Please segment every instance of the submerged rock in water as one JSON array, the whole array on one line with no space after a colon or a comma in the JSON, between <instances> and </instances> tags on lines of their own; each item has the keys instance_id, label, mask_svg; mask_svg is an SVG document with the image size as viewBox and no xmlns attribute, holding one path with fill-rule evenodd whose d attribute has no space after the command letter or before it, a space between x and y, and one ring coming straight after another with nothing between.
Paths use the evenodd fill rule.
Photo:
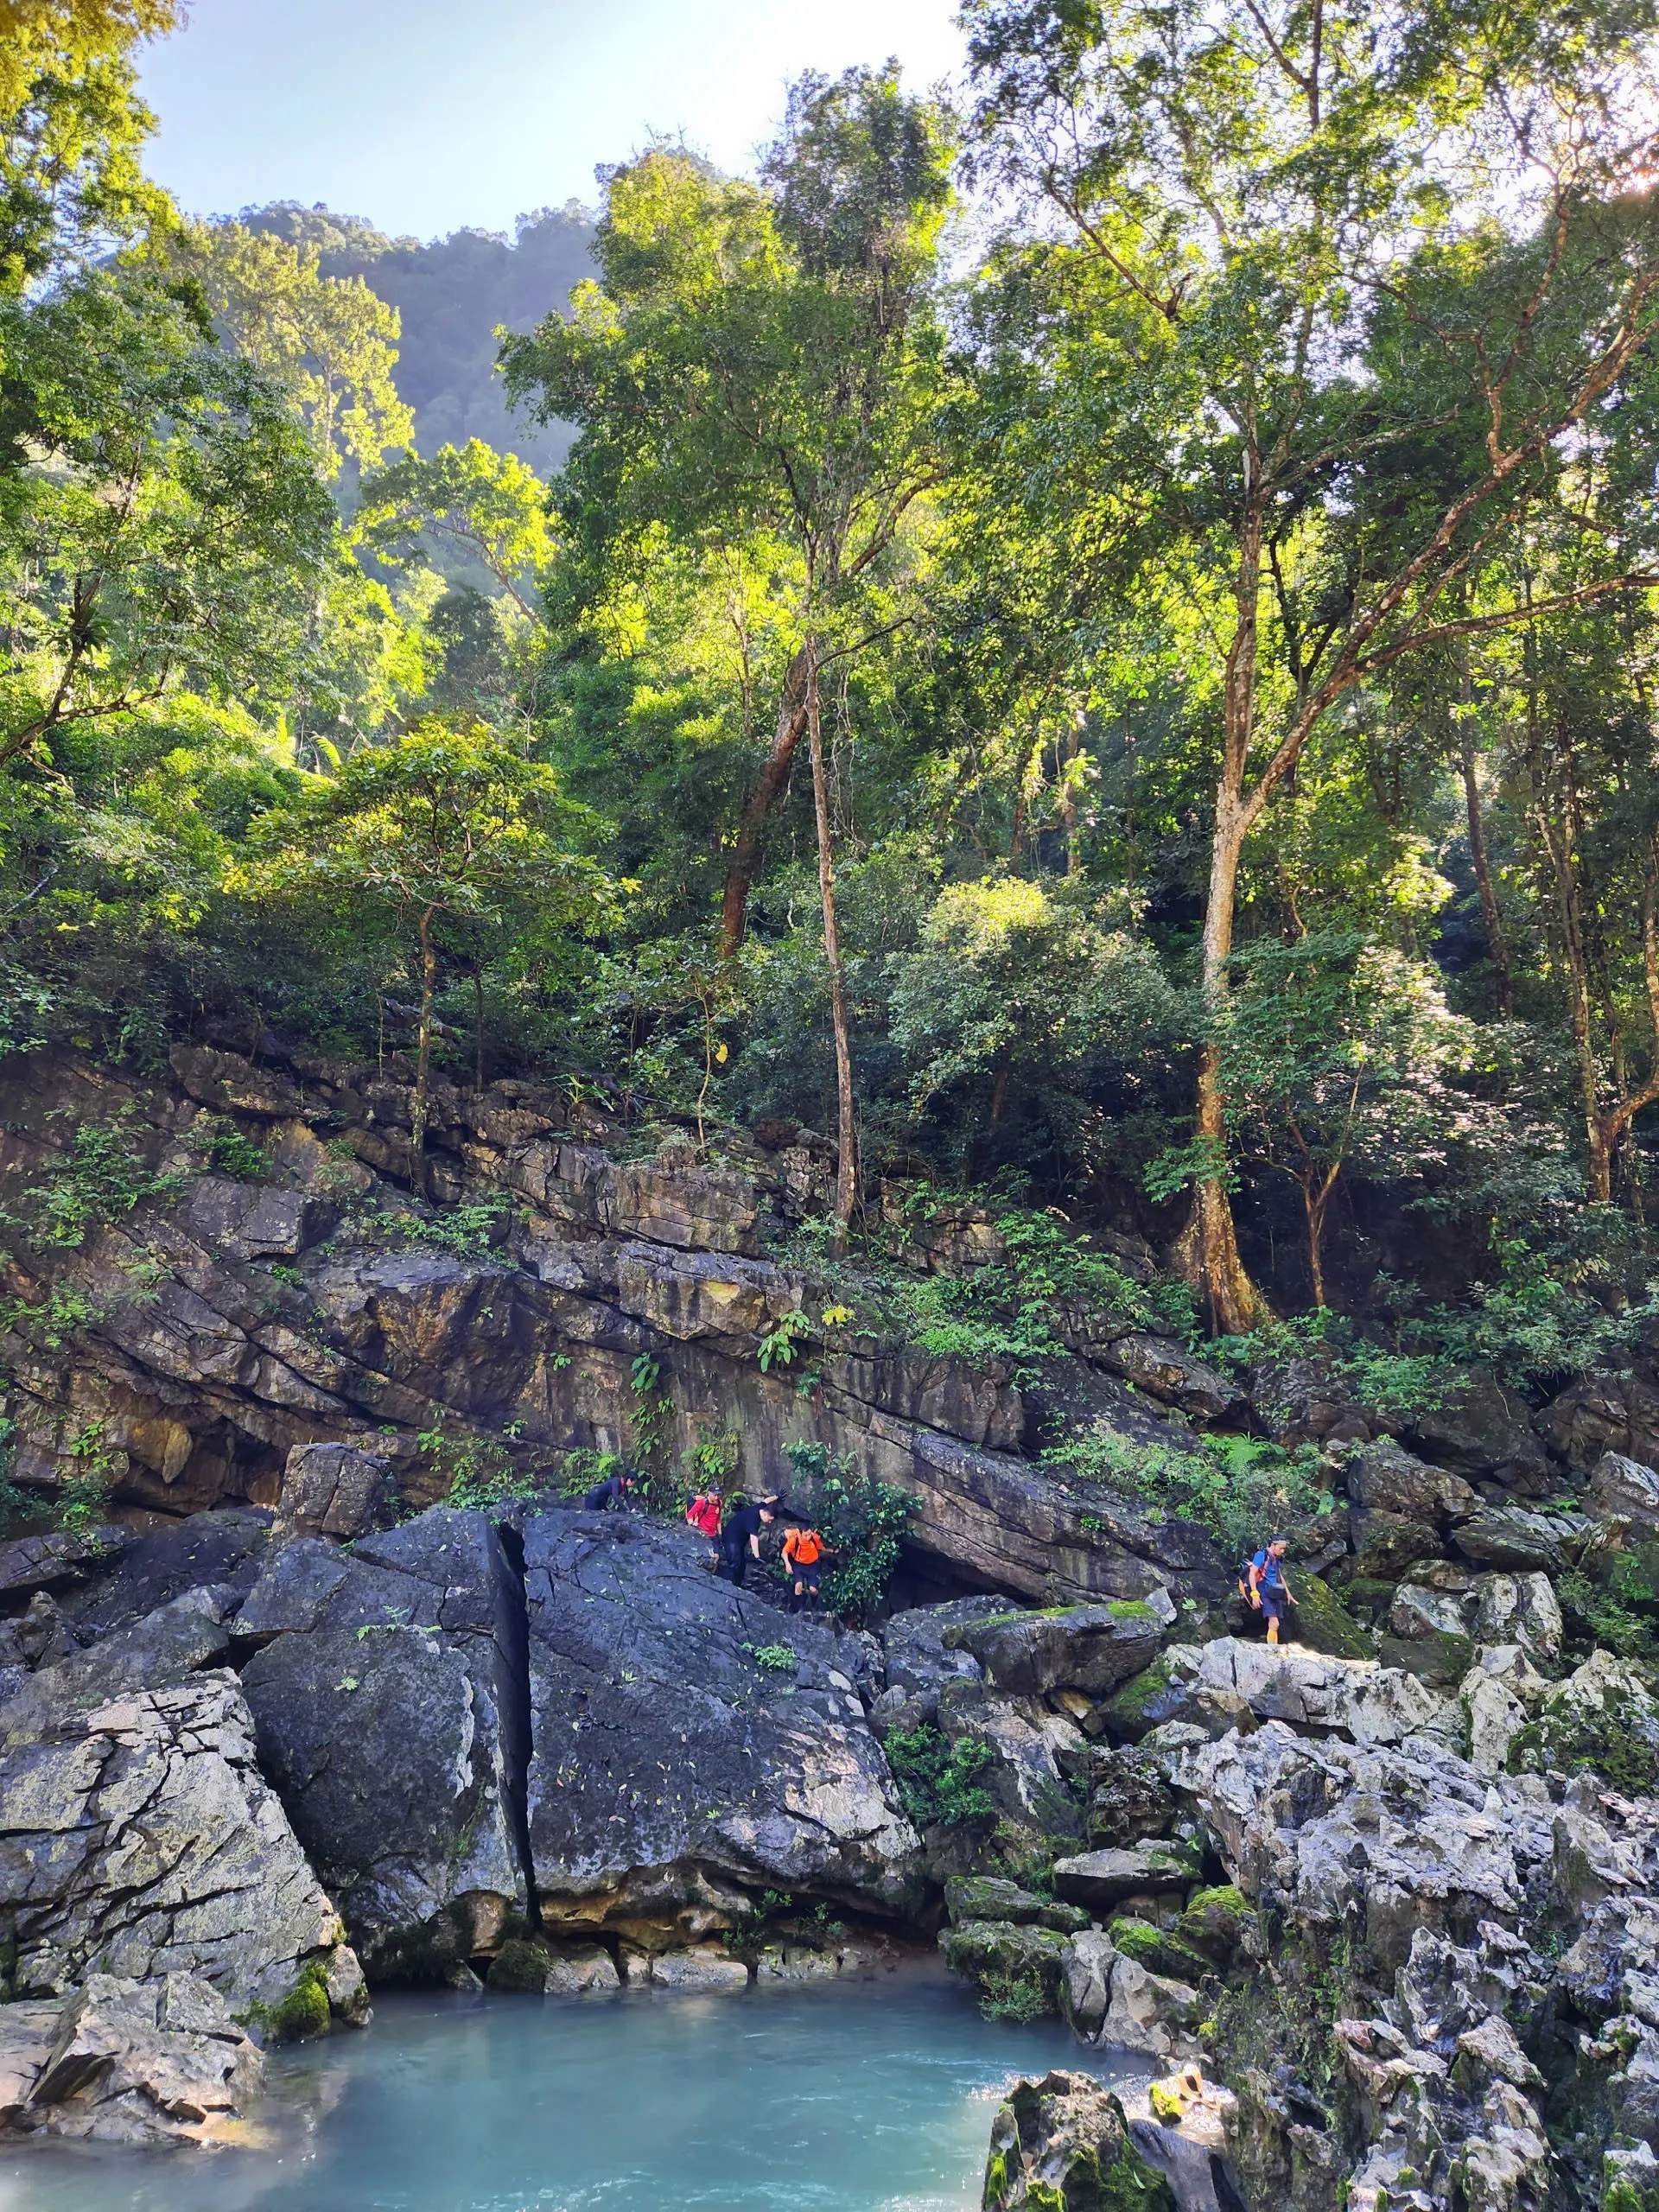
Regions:
<instances>
[{"instance_id":1,"label":"submerged rock in water","mask_svg":"<svg viewBox=\"0 0 1659 2212\"><path fill-rule=\"evenodd\" d=\"M250 2113L264 2082L261 2055L213 1986L189 1974L171 1973L145 1983L99 1974L58 2003L25 2003L0 2006L0 2133L146 2146L213 2142Z\"/></svg>"},{"instance_id":2,"label":"submerged rock in water","mask_svg":"<svg viewBox=\"0 0 1659 2212\"><path fill-rule=\"evenodd\" d=\"M921 1841L899 1807L885 1758L853 1685L869 1663L866 1647L817 1622L791 1617L708 1573L700 1541L639 1518L564 1511L529 1519L524 1531L532 1737L528 1794L530 1843L538 1907L549 1924L670 1924L696 1937L738 1916L753 1887L817 1894L897 1917L918 1905L921 1896Z\"/></svg>"},{"instance_id":3,"label":"submerged rock in water","mask_svg":"<svg viewBox=\"0 0 1659 2212\"><path fill-rule=\"evenodd\" d=\"M437 1980L473 1955L494 1950L508 1916L528 1906L526 1857L517 1803L526 1760L523 1607L517 1576L486 1515L437 1507L391 1532L362 1540L350 1555L317 1537L276 1545L233 1625L239 1638L262 1640L243 1677L264 1763L372 1975Z\"/></svg>"}]
</instances>

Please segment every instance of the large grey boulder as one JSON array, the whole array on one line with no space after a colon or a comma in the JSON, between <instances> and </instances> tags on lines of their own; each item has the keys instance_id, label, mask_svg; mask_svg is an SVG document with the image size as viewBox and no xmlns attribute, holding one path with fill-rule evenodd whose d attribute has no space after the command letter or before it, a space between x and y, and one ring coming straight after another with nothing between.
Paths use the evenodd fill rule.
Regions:
<instances>
[{"instance_id":1,"label":"large grey boulder","mask_svg":"<svg viewBox=\"0 0 1659 2212\"><path fill-rule=\"evenodd\" d=\"M364 2011L363 1981L335 1910L321 1889L255 1758L252 1723L234 1675L215 1669L165 1687L124 1693L92 1706L67 1694L53 1709L31 1697L0 1709L0 1932L14 1957L10 1986L19 1997L60 1996L96 1973L146 1980L172 1974L200 1976L240 2012L282 2005L312 1965L331 1974L339 2016L357 2018Z\"/></svg>"},{"instance_id":2,"label":"large grey boulder","mask_svg":"<svg viewBox=\"0 0 1659 2212\"><path fill-rule=\"evenodd\" d=\"M322 1536L342 1540L359 1538L372 1527L386 1496L391 1465L385 1458L340 1442L296 1446L288 1455L272 1535L278 1541L296 1535Z\"/></svg>"},{"instance_id":3,"label":"large grey boulder","mask_svg":"<svg viewBox=\"0 0 1659 2212\"><path fill-rule=\"evenodd\" d=\"M99 1974L60 2002L21 2003L0 2007L0 2133L142 2146L166 2146L235 2139L234 2128L252 2109L264 2082L262 2055L216 1989L198 1977L171 1972L145 1983Z\"/></svg>"},{"instance_id":4,"label":"large grey boulder","mask_svg":"<svg viewBox=\"0 0 1659 2212\"><path fill-rule=\"evenodd\" d=\"M1176 1645L1166 1650L1144 1681L1158 1680L1158 1694L1141 1700L1153 1725L1190 1719L1219 1735L1228 1728L1276 1719L1310 1735L1344 1735L1359 1743L1396 1743L1421 1731L1446 1727L1451 1713L1447 1701L1412 1674L1371 1661L1332 1658L1299 1648L1223 1637L1200 1647Z\"/></svg>"},{"instance_id":5,"label":"large grey boulder","mask_svg":"<svg viewBox=\"0 0 1659 2212\"><path fill-rule=\"evenodd\" d=\"M971 1651L945 1638L954 1630L1007 1612L1006 1601L986 1594L903 1611L892 1615L880 1630L885 1662L886 1694L878 1702L878 1710L896 1715L895 1725L913 1728L918 1721L938 1722L940 1689L949 1682L983 1681L983 1669Z\"/></svg>"},{"instance_id":6,"label":"large grey boulder","mask_svg":"<svg viewBox=\"0 0 1659 2212\"><path fill-rule=\"evenodd\" d=\"M1534 1433L1524 1401L1503 1387L1488 1369L1470 1369L1440 1408L1413 1414L1407 1433L1413 1445L1428 1459L1467 1476L1492 1478L1525 1496L1547 1496L1552 1479L1548 1453Z\"/></svg>"},{"instance_id":7,"label":"large grey boulder","mask_svg":"<svg viewBox=\"0 0 1659 2212\"><path fill-rule=\"evenodd\" d=\"M1086 1347L1085 1357L1154 1397L1163 1400L1202 1420L1218 1420L1248 1402L1238 1387L1173 1339L1135 1331Z\"/></svg>"},{"instance_id":8,"label":"large grey boulder","mask_svg":"<svg viewBox=\"0 0 1659 2212\"><path fill-rule=\"evenodd\" d=\"M1659 1535L1659 1471L1621 1452L1608 1451L1597 1462L1582 1500L1586 1512L1599 1522L1608 1522L1624 1531L1635 1531L1641 1541Z\"/></svg>"},{"instance_id":9,"label":"large grey boulder","mask_svg":"<svg viewBox=\"0 0 1659 2212\"><path fill-rule=\"evenodd\" d=\"M38 1590L63 1589L107 1568L130 1540L129 1531L112 1524L82 1533L48 1531L0 1543L0 1600L23 1598Z\"/></svg>"},{"instance_id":10,"label":"large grey boulder","mask_svg":"<svg viewBox=\"0 0 1659 2212\"><path fill-rule=\"evenodd\" d=\"M275 1547L233 1625L238 1637L262 1643L243 1675L264 1766L340 1910L370 1972L378 1977L442 1977L474 1955L494 1950L508 1916L528 1905L527 1857L518 1806L528 1749L524 1707L524 1616L517 1576L485 1514L436 1507L399 1529L361 1541L349 1555L320 1538L302 1538Z\"/></svg>"},{"instance_id":11,"label":"large grey boulder","mask_svg":"<svg viewBox=\"0 0 1659 2212\"><path fill-rule=\"evenodd\" d=\"M1053 1867L1053 1884L1059 1897L1103 1915L1128 1897L1181 1892L1194 1885L1199 1873L1190 1855L1175 1847L1154 1842L1130 1847L1103 1848L1058 1859Z\"/></svg>"},{"instance_id":12,"label":"large grey boulder","mask_svg":"<svg viewBox=\"0 0 1659 2212\"><path fill-rule=\"evenodd\" d=\"M1160 1591L1155 1602L1133 1599L1031 1611L1006 1611L945 1628L944 1643L971 1652L995 1688L1017 1695L1040 1696L1061 1688L1104 1696L1148 1667L1162 1647L1176 1611L1166 1593Z\"/></svg>"},{"instance_id":13,"label":"large grey boulder","mask_svg":"<svg viewBox=\"0 0 1659 2212\"><path fill-rule=\"evenodd\" d=\"M1399 1514L1420 1522L1449 1522L1468 1517L1479 1502L1471 1484L1460 1476L1427 1464L1387 1437L1362 1448L1349 1463L1347 1478L1349 1496L1356 1504Z\"/></svg>"},{"instance_id":14,"label":"large grey boulder","mask_svg":"<svg viewBox=\"0 0 1659 2212\"><path fill-rule=\"evenodd\" d=\"M1528 1510L1520 1507L1484 1505L1457 1527L1453 1539L1459 1553L1479 1566L1513 1572L1560 1574L1576 1559L1594 1524L1580 1515Z\"/></svg>"},{"instance_id":15,"label":"large grey boulder","mask_svg":"<svg viewBox=\"0 0 1659 2212\"><path fill-rule=\"evenodd\" d=\"M129 1627L165 1605L198 1590L212 1591L221 1611L232 1609L254 1582L270 1535L270 1515L252 1508L230 1508L195 1514L124 1542L86 1587L74 1590L62 1602L79 1640L89 1643Z\"/></svg>"},{"instance_id":16,"label":"large grey boulder","mask_svg":"<svg viewBox=\"0 0 1659 2212\"><path fill-rule=\"evenodd\" d=\"M524 1527L532 1744L528 1783L529 1836L537 1897L544 1924L675 1923L690 1938L731 1922L756 1888L819 1895L880 1913L902 1914L918 1902L921 1844L903 1812L855 1684L869 1662L864 1645L817 1622L794 1618L705 1571L703 1546L690 1535L632 1516L563 1511L530 1518Z\"/></svg>"}]
</instances>

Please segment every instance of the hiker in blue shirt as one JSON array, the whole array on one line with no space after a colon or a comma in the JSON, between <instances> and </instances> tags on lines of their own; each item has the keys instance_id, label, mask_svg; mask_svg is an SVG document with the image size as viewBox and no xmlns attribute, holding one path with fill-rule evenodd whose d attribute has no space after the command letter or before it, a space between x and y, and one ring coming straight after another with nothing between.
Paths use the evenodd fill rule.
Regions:
<instances>
[{"instance_id":1,"label":"hiker in blue shirt","mask_svg":"<svg viewBox=\"0 0 1659 2212\"><path fill-rule=\"evenodd\" d=\"M1248 1573L1248 1594L1252 1608L1262 1611L1267 1619L1267 1637L1269 1643L1277 1644L1280 1639L1280 1626L1286 1607L1294 1601L1281 1572L1281 1562L1287 1548L1287 1540L1276 1535L1250 1560Z\"/></svg>"}]
</instances>

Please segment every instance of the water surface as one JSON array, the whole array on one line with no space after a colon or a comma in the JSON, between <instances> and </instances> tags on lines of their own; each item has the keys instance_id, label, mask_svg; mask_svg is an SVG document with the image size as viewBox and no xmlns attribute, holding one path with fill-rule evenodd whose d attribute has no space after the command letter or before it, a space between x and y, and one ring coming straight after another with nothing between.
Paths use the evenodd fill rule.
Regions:
<instances>
[{"instance_id":1,"label":"water surface","mask_svg":"<svg viewBox=\"0 0 1659 2212\"><path fill-rule=\"evenodd\" d=\"M571 2000L397 1993L378 1999L373 2027L272 2058L282 2140L272 2152L129 2154L33 2145L0 2159L0 2212L963 2212L979 2204L990 2121L997 2097L1017 2075L1062 2063L1137 2082L1147 2074L1131 2056L1085 2050L1055 2021L1024 2027L984 2022L962 1985L926 1971L904 1970L871 1981L708 1996L648 1992Z\"/></svg>"}]
</instances>

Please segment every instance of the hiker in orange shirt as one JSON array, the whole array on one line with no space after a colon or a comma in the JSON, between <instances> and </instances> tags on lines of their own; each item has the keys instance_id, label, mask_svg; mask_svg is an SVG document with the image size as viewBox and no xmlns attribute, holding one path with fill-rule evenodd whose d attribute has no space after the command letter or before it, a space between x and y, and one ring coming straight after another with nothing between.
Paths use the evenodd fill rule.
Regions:
<instances>
[{"instance_id":1,"label":"hiker in orange shirt","mask_svg":"<svg viewBox=\"0 0 1659 2212\"><path fill-rule=\"evenodd\" d=\"M791 1611L805 1611L820 1601L821 1563L832 1549L816 1529L792 1526L785 1531L781 1551L791 1586Z\"/></svg>"}]
</instances>

